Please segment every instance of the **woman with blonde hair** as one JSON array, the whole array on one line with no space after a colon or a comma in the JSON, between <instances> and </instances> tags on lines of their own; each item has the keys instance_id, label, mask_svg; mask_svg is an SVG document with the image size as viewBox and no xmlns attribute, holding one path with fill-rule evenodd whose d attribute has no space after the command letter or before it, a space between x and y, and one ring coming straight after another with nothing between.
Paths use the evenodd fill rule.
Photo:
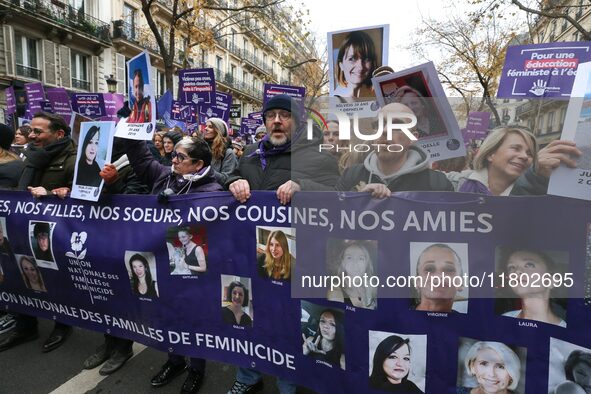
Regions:
<instances>
[{"instance_id":1,"label":"woman with blonde hair","mask_svg":"<svg viewBox=\"0 0 591 394\"><path fill-rule=\"evenodd\" d=\"M557 140L553 141L546 147L538 151L538 146L534 135L528 130L519 126L504 126L492 130L482 144L473 161L473 170L466 170L460 173L452 172L446 174L454 186L456 191L499 196L516 195L540 195L546 193L548 180L553 170L562 164L572 168L576 168L576 157L580 156L581 152L572 141Z\"/></svg>"},{"instance_id":2,"label":"woman with blonde hair","mask_svg":"<svg viewBox=\"0 0 591 394\"><path fill-rule=\"evenodd\" d=\"M221 118L209 118L206 123L206 126L203 132L203 137L210 147L212 154L211 168L213 169L216 180L223 186L230 175L238 166L238 160L233 150L229 145L227 140L228 128L227 124Z\"/></svg>"},{"instance_id":3,"label":"woman with blonde hair","mask_svg":"<svg viewBox=\"0 0 591 394\"><path fill-rule=\"evenodd\" d=\"M264 254L258 257L259 275L263 277L266 277L277 280L286 280L290 278L291 272L295 262L290 253L287 238L284 232L280 230L272 231L268 236Z\"/></svg>"},{"instance_id":4,"label":"woman with blonde hair","mask_svg":"<svg viewBox=\"0 0 591 394\"><path fill-rule=\"evenodd\" d=\"M26 256L22 256L19 261L19 265L27 288L36 291L45 292L47 291L38 266L33 258Z\"/></svg>"}]
</instances>

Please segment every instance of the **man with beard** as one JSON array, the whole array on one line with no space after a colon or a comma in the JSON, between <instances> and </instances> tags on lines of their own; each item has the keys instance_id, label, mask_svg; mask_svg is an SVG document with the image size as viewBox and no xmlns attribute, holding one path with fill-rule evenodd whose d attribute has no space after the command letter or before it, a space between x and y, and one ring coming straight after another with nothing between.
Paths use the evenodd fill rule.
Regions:
<instances>
[{"instance_id":1,"label":"man with beard","mask_svg":"<svg viewBox=\"0 0 591 394\"><path fill-rule=\"evenodd\" d=\"M29 136L29 146L24 152L25 168L19 181L18 190L30 190L33 197L40 198L49 195L56 195L63 199L67 196L71 188L74 172L77 151L73 141L69 136L70 130L63 118L57 115L44 112L39 112L34 115L31 125L32 131ZM37 318L25 315L16 315L17 324L14 331L0 343L0 352L11 348L19 344L35 340L38 336ZM71 327L56 321L53 331L43 345L42 352L48 352L60 346L71 332Z\"/></svg>"},{"instance_id":2,"label":"man with beard","mask_svg":"<svg viewBox=\"0 0 591 394\"><path fill-rule=\"evenodd\" d=\"M333 188L338 178L338 167L335 158L326 153L318 152L318 145L323 139L318 129L315 138L309 142L305 137L305 123L301 124L300 105L287 95L278 95L271 98L265 105L263 111L263 118L267 133L259 142L247 146L239 162L239 166L226 183L235 198L242 203L251 197L250 190L275 190L281 204L289 204L295 191ZM254 393L262 389L262 374L256 370L248 368L239 368L233 385L227 393L232 394ZM281 394L293 394L297 390L293 383L278 378L277 384Z\"/></svg>"}]
</instances>

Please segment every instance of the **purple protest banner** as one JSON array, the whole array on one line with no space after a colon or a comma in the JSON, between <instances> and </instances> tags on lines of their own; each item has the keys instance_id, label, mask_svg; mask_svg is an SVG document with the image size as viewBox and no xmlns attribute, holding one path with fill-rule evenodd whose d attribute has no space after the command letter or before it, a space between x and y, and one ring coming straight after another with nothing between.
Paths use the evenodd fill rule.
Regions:
<instances>
[{"instance_id":1,"label":"purple protest banner","mask_svg":"<svg viewBox=\"0 0 591 394\"><path fill-rule=\"evenodd\" d=\"M43 86L39 81L34 83L26 83L25 86L26 95L28 104L28 109L31 116L37 112L42 110L41 103L45 98Z\"/></svg>"},{"instance_id":2,"label":"purple protest banner","mask_svg":"<svg viewBox=\"0 0 591 394\"><path fill-rule=\"evenodd\" d=\"M262 125L262 121L250 118L242 118L241 121L240 135L254 135L256 131L257 128Z\"/></svg>"},{"instance_id":3,"label":"purple protest banner","mask_svg":"<svg viewBox=\"0 0 591 394\"><path fill-rule=\"evenodd\" d=\"M269 99L277 95L284 94L291 96L299 101L303 101L306 91L307 90L303 87L292 86L286 85L270 84L264 83L263 105L266 104Z\"/></svg>"},{"instance_id":4,"label":"purple protest banner","mask_svg":"<svg viewBox=\"0 0 591 394\"><path fill-rule=\"evenodd\" d=\"M104 101L103 94L99 93L77 93L72 95L72 105L74 112L76 112L91 118L96 119L102 117L106 115L105 103Z\"/></svg>"},{"instance_id":5,"label":"purple protest banner","mask_svg":"<svg viewBox=\"0 0 591 394\"><path fill-rule=\"evenodd\" d=\"M117 121L118 119L117 115L117 111L123 107L125 98L122 94L114 93L104 93L103 97L105 108L106 115L101 118L102 121Z\"/></svg>"},{"instance_id":6,"label":"purple protest banner","mask_svg":"<svg viewBox=\"0 0 591 394\"><path fill-rule=\"evenodd\" d=\"M206 68L202 69L187 69L179 71L179 102L186 104L192 103L195 104L206 104L213 105L215 102L215 76L212 68Z\"/></svg>"},{"instance_id":7,"label":"purple protest banner","mask_svg":"<svg viewBox=\"0 0 591 394\"><path fill-rule=\"evenodd\" d=\"M171 112L173 120L183 121L187 123L191 123L192 124L197 122L197 106L193 104L184 104L178 101L173 101Z\"/></svg>"},{"instance_id":8,"label":"purple protest banner","mask_svg":"<svg viewBox=\"0 0 591 394\"><path fill-rule=\"evenodd\" d=\"M41 100L41 109L43 112L54 113L54 110L51 102L47 100L43 100L42 102Z\"/></svg>"},{"instance_id":9,"label":"purple protest banner","mask_svg":"<svg viewBox=\"0 0 591 394\"><path fill-rule=\"evenodd\" d=\"M6 87L5 92L7 107L7 115L10 115L16 112L16 100L14 90L15 89L11 86L7 88Z\"/></svg>"},{"instance_id":10,"label":"purple protest banner","mask_svg":"<svg viewBox=\"0 0 591 394\"><path fill-rule=\"evenodd\" d=\"M216 101L215 105L210 105L204 104L199 106L199 123L204 125L208 118L214 117L223 119L226 123L229 122L230 114L230 109L232 105L232 96L229 94L215 91Z\"/></svg>"},{"instance_id":11,"label":"purple protest banner","mask_svg":"<svg viewBox=\"0 0 591 394\"><path fill-rule=\"evenodd\" d=\"M518 46L510 46L507 50L506 58L499 85L497 97L509 98L540 97L569 98L571 92L578 64L591 61L591 42L558 42Z\"/></svg>"},{"instance_id":12,"label":"purple protest banner","mask_svg":"<svg viewBox=\"0 0 591 394\"><path fill-rule=\"evenodd\" d=\"M490 119L490 112L469 112L468 118L465 130L464 136L470 139L483 139L487 136Z\"/></svg>"},{"instance_id":13,"label":"purple protest banner","mask_svg":"<svg viewBox=\"0 0 591 394\"><path fill-rule=\"evenodd\" d=\"M71 119L72 110L69 97L67 91L63 88L48 88L46 92L47 99L51 104L53 108L53 112L63 117L65 121L69 124Z\"/></svg>"}]
</instances>

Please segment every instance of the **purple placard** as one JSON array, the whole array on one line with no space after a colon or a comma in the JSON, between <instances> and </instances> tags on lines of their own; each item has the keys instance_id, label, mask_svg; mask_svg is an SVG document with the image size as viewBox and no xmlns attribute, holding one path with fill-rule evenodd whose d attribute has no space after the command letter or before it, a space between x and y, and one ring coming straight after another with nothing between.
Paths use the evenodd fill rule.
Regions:
<instances>
[{"instance_id":1,"label":"purple placard","mask_svg":"<svg viewBox=\"0 0 591 394\"><path fill-rule=\"evenodd\" d=\"M263 121L263 119L262 112L258 111L260 112L253 112L248 114L248 118L251 119L253 119L257 121L261 124L265 123Z\"/></svg>"},{"instance_id":2,"label":"purple placard","mask_svg":"<svg viewBox=\"0 0 591 394\"><path fill-rule=\"evenodd\" d=\"M124 103L124 97L122 94L114 93L104 93L103 97L105 108L106 115L101 118L101 120L106 121L117 121L118 119L117 115L117 111L123 107Z\"/></svg>"},{"instance_id":3,"label":"purple placard","mask_svg":"<svg viewBox=\"0 0 591 394\"><path fill-rule=\"evenodd\" d=\"M95 119L102 117L106 115L105 103L104 101L103 94L99 93L77 93L72 95L72 106L74 111L90 118Z\"/></svg>"},{"instance_id":4,"label":"purple placard","mask_svg":"<svg viewBox=\"0 0 591 394\"><path fill-rule=\"evenodd\" d=\"M41 107L42 111L50 113L54 113L54 110L52 105L50 101L46 100L42 100L44 101L41 101Z\"/></svg>"},{"instance_id":5,"label":"purple placard","mask_svg":"<svg viewBox=\"0 0 591 394\"><path fill-rule=\"evenodd\" d=\"M213 68L206 68L202 69L187 69L179 71L179 101L184 104L206 104L213 105L215 102L215 77Z\"/></svg>"},{"instance_id":6,"label":"purple placard","mask_svg":"<svg viewBox=\"0 0 591 394\"><path fill-rule=\"evenodd\" d=\"M14 90L15 89L11 86L7 88L6 87L5 92L7 107L7 115L10 115L16 112L16 100Z\"/></svg>"},{"instance_id":7,"label":"purple placard","mask_svg":"<svg viewBox=\"0 0 591 394\"><path fill-rule=\"evenodd\" d=\"M214 117L223 119L226 123L229 122L229 114L232 103L232 96L229 94L216 91L215 93L216 99L215 105L209 105L205 104L199 106L199 123L204 125L208 118Z\"/></svg>"},{"instance_id":8,"label":"purple placard","mask_svg":"<svg viewBox=\"0 0 591 394\"><path fill-rule=\"evenodd\" d=\"M255 119L249 118L241 118L241 122L240 135L246 135L244 134L253 135L256 133L256 129L263 124L259 121Z\"/></svg>"},{"instance_id":9,"label":"purple placard","mask_svg":"<svg viewBox=\"0 0 591 394\"><path fill-rule=\"evenodd\" d=\"M591 61L591 42L558 42L508 47L504 67L502 72L498 90L497 97L510 98L540 97L569 98L571 92L578 64Z\"/></svg>"},{"instance_id":10,"label":"purple placard","mask_svg":"<svg viewBox=\"0 0 591 394\"><path fill-rule=\"evenodd\" d=\"M63 88L48 88L46 92L47 99L52 105L54 113L59 115L63 117L65 121L69 124L71 119L72 110L69 97L67 91Z\"/></svg>"},{"instance_id":11,"label":"purple placard","mask_svg":"<svg viewBox=\"0 0 591 394\"><path fill-rule=\"evenodd\" d=\"M488 129L490 120L490 112L469 112L468 118L464 134L463 135L469 139L482 139L486 137L488 133Z\"/></svg>"},{"instance_id":12,"label":"purple placard","mask_svg":"<svg viewBox=\"0 0 591 394\"><path fill-rule=\"evenodd\" d=\"M277 95L286 94L294 98L298 101L303 102L306 93L306 89L303 87L292 86L286 85L270 84L264 83L263 105L265 105L269 99Z\"/></svg>"},{"instance_id":13,"label":"purple placard","mask_svg":"<svg viewBox=\"0 0 591 394\"><path fill-rule=\"evenodd\" d=\"M34 83L26 83L25 86L26 95L28 104L28 109L31 116L37 112L42 110L41 103L45 98L43 86L39 81Z\"/></svg>"},{"instance_id":14,"label":"purple placard","mask_svg":"<svg viewBox=\"0 0 591 394\"><path fill-rule=\"evenodd\" d=\"M171 112L173 120L183 121L187 123L196 123L197 119L197 106L193 104L184 104L180 102L175 100L173 102Z\"/></svg>"}]
</instances>

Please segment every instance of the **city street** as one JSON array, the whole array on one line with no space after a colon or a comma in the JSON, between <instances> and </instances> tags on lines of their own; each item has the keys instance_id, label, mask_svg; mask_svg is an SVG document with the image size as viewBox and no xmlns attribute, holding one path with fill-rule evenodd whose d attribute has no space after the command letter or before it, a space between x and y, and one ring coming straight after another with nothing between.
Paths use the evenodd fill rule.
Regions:
<instances>
[{"instance_id":1,"label":"city street","mask_svg":"<svg viewBox=\"0 0 591 394\"><path fill-rule=\"evenodd\" d=\"M89 371L81 369L83 362L103 340L102 334L77 328L62 347L50 353L41 353L41 346L53 327L53 323L46 320L40 320L40 335L38 340L0 353L0 370L2 374L0 389L0 394L31 394L52 393L56 394L81 393L105 394L110 393L147 393L162 394L179 393L186 375L181 375L168 385L157 389L151 387L149 381L166 359L165 354L136 343L134 347L134 357L128 361L123 368L110 376L104 377L97 374L100 367ZM217 362L210 362L207 367L206 378L200 392L207 394L225 394L232 384L235 374L235 367L230 365ZM264 376L265 388L262 393L277 393L274 377ZM312 390L300 389L297 393L306 394L314 394ZM4 338L4 333L0 338Z\"/></svg>"}]
</instances>

